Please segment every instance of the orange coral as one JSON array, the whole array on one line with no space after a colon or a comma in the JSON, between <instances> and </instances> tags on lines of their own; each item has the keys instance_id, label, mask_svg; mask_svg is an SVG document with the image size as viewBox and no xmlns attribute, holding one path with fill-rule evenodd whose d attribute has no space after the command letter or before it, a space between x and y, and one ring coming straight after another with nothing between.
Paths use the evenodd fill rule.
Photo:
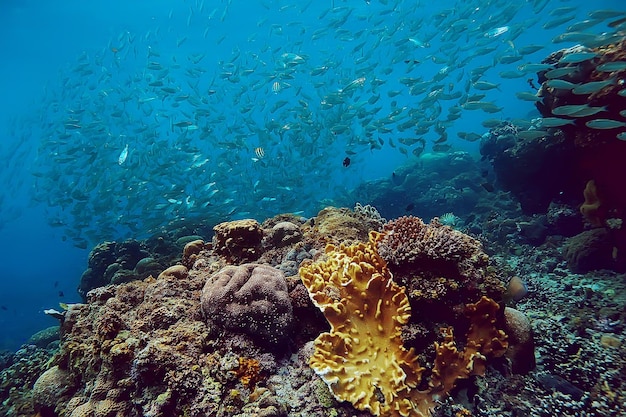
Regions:
<instances>
[{"instance_id":1,"label":"orange coral","mask_svg":"<svg viewBox=\"0 0 626 417\"><path fill-rule=\"evenodd\" d=\"M594 180L589 180L586 185L583 194L585 200L580 209L581 214L594 226L602 226L604 217L601 211L601 201L598 195L598 192L596 184Z\"/></svg>"},{"instance_id":2,"label":"orange coral","mask_svg":"<svg viewBox=\"0 0 626 417\"><path fill-rule=\"evenodd\" d=\"M253 386L258 382L260 374L260 364L258 360L250 358L238 357L239 367L234 371L237 377L243 385L249 388Z\"/></svg>"},{"instance_id":3,"label":"orange coral","mask_svg":"<svg viewBox=\"0 0 626 417\"><path fill-rule=\"evenodd\" d=\"M414 352L403 347L400 335L402 327L410 319L411 309L404 288L394 283L386 263L376 251L376 242L381 235L371 232L369 242L348 246L328 245L326 249L327 260L304 265L300 270L301 278L315 305L321 309L331 326L330 332L321 334L315 341L315 349L309 364L327 384L337 399L349 401L358 409L370 411L373 415L398 416L428 416L436 400L453 388L456 380L484 372L486 354L501 355L506 347L506 337L502 331L496 329L494 315L498 308L497 303L485 297L475 304L468 305L467 310L471 323L465 350L459 352L454 343L451 330L447 332L444 342L436 345L437 353L429 390L421 391L417 389L424 369L420 365Z\"/></svg>"}]
</instances>

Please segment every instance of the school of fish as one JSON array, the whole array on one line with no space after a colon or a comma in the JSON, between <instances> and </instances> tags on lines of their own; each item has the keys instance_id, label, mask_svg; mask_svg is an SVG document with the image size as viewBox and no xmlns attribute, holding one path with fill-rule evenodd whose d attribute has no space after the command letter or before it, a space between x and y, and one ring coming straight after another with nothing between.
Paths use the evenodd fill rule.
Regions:
<instances>
[{"instance_id":1,"label":"school of fish","mask_svg":"<svg viewBox=\"0 0 626 417\"><path fill-rule=\"evenodd\" d=\"M574 85L565 80L568 71L539 62L554 50L579 44L591 48L619 41L626 35L626 9L580 12L573 1L536 0L520 2L496 0L442 2L446 7L403 0L274 2L261 0L258 19L252 26L237 26L236 4L198 0L181 4L144 34L125 30L106 44L81 54L43 94L40 110L10 127L16 137L39 138L36 158L17 144L3 150L11 164L3 175L14 176L21 166L27 166L33 176L33 199L45 206L49 224L61 227L76 246L84 248L104 240L142 237L162 232L174 220L217 222L243 217L266 218L286 211L311 216L327 204L354 205L349 193L379 151L396 152L407 158L419 158L422 152L449 152L459 141L475 142L489 128L518 113L498 103L504 94L532 105L540 99L532 85L538 71L545 71L550 86L590 95L604 85ZM602 118L603 108L580 105L559 108L537 128L557 127L573 121L569 117L598 115L586 126L601 129L626 125L626 119L609 121ZM596 57L592 52L565 55L566 68ZM529 43L524 39L543 31L548 35L544 44ZM517 78L521 87L517 93L503 91L501 86ZM236 44L228 33L234 26L245 41ZM625 62L614 62L605 71L626 68ZM527 128L533 122L519 119L517 124ZM4 190L3 201L8 201L11 190Z\"/></svg>"}]
</instances>

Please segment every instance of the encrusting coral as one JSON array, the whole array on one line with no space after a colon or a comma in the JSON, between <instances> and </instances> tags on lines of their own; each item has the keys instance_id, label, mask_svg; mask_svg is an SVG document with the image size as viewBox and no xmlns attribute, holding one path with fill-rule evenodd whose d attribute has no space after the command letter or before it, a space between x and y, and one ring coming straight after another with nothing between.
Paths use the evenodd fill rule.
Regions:
<instances>
[{"instance_id":1,"label":"encrusting coral","mask_svg":"<svg viewBox=\"0 0 626 417\"><path fill-rule=\"evenodd\" d=\"M402 327L411 319L411 308L404 289L395 283L385 261L378 253L376 247L383 235L371 231L369 242L337 247L331 244L326 247L326 259L302 265L300 274L314 304L320 308L331 326L330 332L323 333L315 341L315 349L309 364L327 384L337 399L351 402L356 408L369 411L376 416L428 416L437 401L453 388L457 379L483 374L487 355L501 356L507 348L506 335L495 327L498 304L486 297L466 307L466 312L471 322L464 349L458 352L451 328L444 329L444 342L435 344L436 356L427 390L419 390L425 368L421 367L414 351L403 346L401 335Z\"/></svg>"}]
</instances>

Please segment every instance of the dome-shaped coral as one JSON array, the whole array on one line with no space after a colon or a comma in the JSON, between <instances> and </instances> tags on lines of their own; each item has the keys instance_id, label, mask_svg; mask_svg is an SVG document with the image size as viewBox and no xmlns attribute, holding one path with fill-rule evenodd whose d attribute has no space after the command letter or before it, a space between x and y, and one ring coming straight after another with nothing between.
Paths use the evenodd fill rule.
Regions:
<instances>
[{"instance_id":1,"label":"dome-shaped coral","mask_svg":"<svg viewBox=\"0 0 626 417\"><path fill-rule=\"evenodd\" d=\"M245 333L253 337L259 343L265 345L275 345L282 341L288 336L288 332L293 321L293 314L286 281L282 271L267 265L250 263L237 266L226 266L211 276L207 281L203 289L201 301L202 309L206 319L231 331Z\"/></svg>"}]
</instances>

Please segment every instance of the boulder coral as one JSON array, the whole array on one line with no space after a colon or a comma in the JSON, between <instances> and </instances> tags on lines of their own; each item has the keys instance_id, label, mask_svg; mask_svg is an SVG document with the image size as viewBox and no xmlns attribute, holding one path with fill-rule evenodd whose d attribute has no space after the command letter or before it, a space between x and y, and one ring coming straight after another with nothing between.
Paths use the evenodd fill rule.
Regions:
<instances>
[{"instance_id":1,"label":"boulder coral","mask_svg":"<svg viewBox=\"0 0 626 417\"><path fill-rule=\"evenodd\" d=\"M476 303L466 305L466 313L471 321L464 349L459 351L454 341L452 328L443 329L444 341L435 344L436 356L426 390L418 388L425 384L421 377L425 370L419 363L415 350L404 348L401 335L403 327L411 317L411 307L404 288L395 283L385 261L377 251L377 243L383 238L379 233L371 232L369 242L337 247L329 244L326 248L326 259L302 265L300 274L313 302L323 312L331 327L330 332L323 333L315 341L315 349L309 364L327 384L337 399L351 402L358 409L368 411L377 416L429 416L437 401L448 393L455 385L457 380L484 373L487 355L501 356L507 348L506 334L496 327L496 313L500 307L493 300L483 297Z\"/></svg>"},{"instance_id":2,"label":"boulder coral","mask_svg":"<svg viewBox=\"0 0 626 417\"><path fill-rule=\"evenodd\" d=\"M341 243L351 243L367 241L369 230L379 230L381 225L380 219L376 219L361 211L356 212L346 208L326 207L320 211L317 215L306 223L304 229L307 240L313 247L323 249L327 243L339 245Z\"/></svg>"},{"instance_id":3,"label":"boulder coral","mask_svg":"<svg viewBox=\"0 0 626 417\"><path fill-rule=\"evenodd\" d=\"M267 265L250 263L237 266L226 266L208 278L202 292L201 303L203 312L207 320L231 331L243 332L251 336L261 345L275 346L288 337L290 328L293 322L293 312L286 281L282 271Z\"/></svg>"},{"instance_id":4,"label":"boulder coral","mask_svg":"<svg viewBox=\"0 0 626 417\"><path fill-rule=\"evenodd\" d=\"M262 227L256 220L250 219L239 220L221 223L217 225L213 229L215 233L213 240L213 246L216 253L225 258L228 263L235 264L255 261L261 256L262 250L262 242L264 235Z\"/></svg>"}]
</instances>

